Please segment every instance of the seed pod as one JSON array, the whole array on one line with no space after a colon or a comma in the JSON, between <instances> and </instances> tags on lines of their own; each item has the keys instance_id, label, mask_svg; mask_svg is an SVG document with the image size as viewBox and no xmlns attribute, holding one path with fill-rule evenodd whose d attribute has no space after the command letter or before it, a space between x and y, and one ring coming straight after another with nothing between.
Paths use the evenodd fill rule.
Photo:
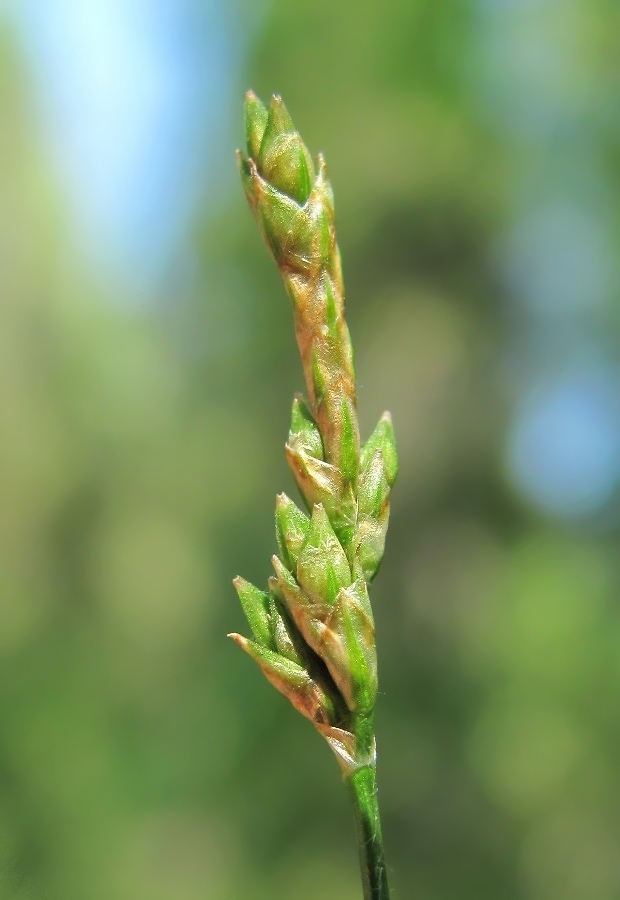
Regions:
<instances>
[{"instance_id":1,"label":"seed pod","mask_svg":"<svg viewBox=\"0 0 620 900\"><path fill-rule=\"evenodd\" d=\"M297 394L294 399L291 414L291 421L288 442L291 446L295 446L313 458L323 461L324 457L321 435L306 403L301 395Z\"/></svg>"},{"instance_id":2,"label":"seed pod","mask_svg":"<svg viewBox=\"0 0 620 900\"><path fill-rule=\"evenodd\" d=\"M295 504L286 494L282 493L276 498L276 532L279 548L284 562L288 569L294 572L296 568L298 556L307 538L310 527L310 520Z\"/></svg>"},{"instance_id":3,"label":"seed pod","mask_svg":"<svg viewBox=\"0 0 620 900\"><path fill-rule=\"evenodd\" d=\"M355 712L368 713L373 709L377 690L377 670L374 622L364 579L358 579L350 586L341 590L337 598L334 611L326 624L324 635L324 650L329 669L337 683L350 709Z\"/></svg>"},{"instance_id":4,"label":"seed pod","mask_svg":"<svg viewBox=\"0 0 620 900\"><path fill-rule=\"evenodd\" d=\"M264 237L276 260L285 260L291 253L302 254L304 248L300 241L300 235L305 216L302 210L295 201L284 194L275 191L251 168L251 180L256 206L256 214ZM250 160L250 167L254 165Z\"/></svg>"},{"instance_id":5,"label":"seed pod","mask_svg":"<svg viewBox=\"0 0 620 900\"><path fill-rule=\"evenodd\" d=\"M297 580L304 593L315 603L332 604L341 588L346 587L351 583L351 574L346 555L331 525L325 509L321 504L316 504L313 511L308 535L297 560Z\"/></svg>"},{"instance_id":6,"label":"seed pod","mask_svg":"<svg viewBox=\"0 0 620 900\"><path fill-rule=\"evenodd\" d=\"M362 470L358 491L358 506L360 515L378 518L389 501L390 489L385 472L382 450L378 448L374 453L367 468Z\"/></svg>"},{"instance_id":7,"label":"seed pod","mask_svg":"<svg viewBox=\"0 0 620 900\"><path fill-rule=\"evenodd\" d=\"M360 517L357 528L354 541L357 557L364 579L369 583L373 580L379 570L384 554L385 540L389 519L389 505L387 505L381 517L377 519L370 517Z\"/></svg>"},{"instance_id":8,"label":"seed pod","mask_svg":"<svg viewBox=\"0 0 620 900\"><path fill-rule=\"evenodd\" d=\"M295 442L286 444L285 449L287 460L292 471L300 491L309 510L317 503L323 503L327 505L339 498L343 490L343 484L341 474L337 468L327 463L308 455L304 449Z\"/></svg>"},{"instance_id":9,"label":"seed pod","mask_svg":"<svg viewBox=\"0 0 620 900\"><path fill-rule=\"evenodd\" d=\"M281 597L282 601L306 644L320 657L322 644L321 638L322 620L329 614L329 606L322 602L316 603L306 595L293 576L275 555L272 560L276 577L270 581L270 589L274 595Z\"/></svg>"},{"instance_id":10,"label":"seed pod","mask_svg":"<svg viewBox=\"0 0 620 900\"><path fill-rule=\"evenodd\" d=\"M370 582L378 571L383 557L385 540L389 519L389 506L390 488L386 473L382 449L377 446L371 457L366 450L362 455L362 468L359 485L358 498L358 519L354 542L356 555L359 560L366 581Z\"/></svg>"},{"instance_id":11,"label":"seed pod","mask_svg":"<svg viewBox=\"0 0 620 900\"><path fill-rule=\"evenodd\" d=\"M333 528L343 546L348 547L352 539L355 526L357 505L352 485L345 483L339 468L310 456L298 445L287 443L285 450L288 462L307 507L310 511L317 504L323 505L330 519Z\"/></svg>"},{"instance_id":12,"label":"seed pod","mask_svg":"<svg viewBox=\"0 0 620 900\"><path fill-rule=\"evenodd\" d=\"M390 413L386 411L381 417L375 429L362 449L360 467L362 472L369 467L373 456L377 449L381 449L384 463L387 482L391 488L394 483L398 473L398 461L392 422Z\"/></svg>"},{"instance_id":13,"label":"seed pod","mask_svg":"<svg viewBox=\"0 0 620 900\"><path fill-rule=\"evenodd\" d=\"M257 160L258 169L263 177L278 190L286 194L301 205L305 204L311 192L315 176L312 160L293 123L280 97L274 96L271 101L266 124Z\"/></svg>"}]
</instances>

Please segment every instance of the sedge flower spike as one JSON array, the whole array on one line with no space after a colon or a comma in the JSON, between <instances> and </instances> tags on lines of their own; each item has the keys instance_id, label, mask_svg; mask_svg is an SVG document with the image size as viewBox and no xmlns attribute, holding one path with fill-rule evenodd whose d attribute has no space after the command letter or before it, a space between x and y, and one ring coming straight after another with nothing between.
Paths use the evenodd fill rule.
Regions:
<instances>
[{"instance_id":1,"label":"sedge flower spike","mask_svg":"<svg viewBox=\"0 0 620 900\"><path fill-rule=\"evenodd\" d=\"M385 412L366 444L360 447L352 347L346 320L340 256L336 239L333 194L322 155L314 163L279 96L273 97L268 108L250 91L245 102L246 151L237 155L243 187L263 237L279 269L293 308L295 331L303 368L307 397L295 396L285 451L306 511L283 493L276 499L276 534L280 555L273 558L274 573L265 592L238 577L234 583L254 639L230 635L257 663L267 678L323 735L335 753L352 795L356 815L365 898L382 900L388 896L376 794L373 715L377 689L377 667L373 616L367 589L382 561L390 507L390 493L399 468L390 414Z\"/></svg>"}]
</instances>

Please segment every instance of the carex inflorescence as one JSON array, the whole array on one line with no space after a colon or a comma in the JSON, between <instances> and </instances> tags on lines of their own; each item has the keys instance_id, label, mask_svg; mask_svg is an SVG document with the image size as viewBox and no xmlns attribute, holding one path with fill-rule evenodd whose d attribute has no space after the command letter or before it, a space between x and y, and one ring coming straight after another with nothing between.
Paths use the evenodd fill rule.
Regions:
<instances>
[{"instance_id":1,"label":"carex inflorescence","mask_svg":"<svg viewBox=\"0 0 620 900\"><path fill-rule=\"evenodd\" d=\"M255 640L234 634L230 635L259 665L267 678L325 737L337 755L345 777L363 766L374 765L373 713L377 689L377 670L373 616L367 590L382 560L389 515L390 493L398 468L391 418L385 412L367 442L360 447L351 341L344 316L344 294L339 251L336 240L333 194L322 155L314 163L280 98L274 95L268 108L250 91L245 104L246 154L237 153L245 193L264 238L278 266L293 305L295 328L306 383L307 399L298 394L294 399L286 455L305 505L305 512L283 493L276 500L276 532L280 555L273 557L274 573L265 592L239 577L234 583Z\"/></svg>"}]
</instances>

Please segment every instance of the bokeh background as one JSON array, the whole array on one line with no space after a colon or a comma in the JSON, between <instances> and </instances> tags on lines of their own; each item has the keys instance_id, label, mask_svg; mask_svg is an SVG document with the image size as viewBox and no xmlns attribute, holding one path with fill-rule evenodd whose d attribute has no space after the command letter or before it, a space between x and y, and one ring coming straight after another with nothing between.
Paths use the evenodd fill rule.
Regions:
<instances>
[{"instance_id":1,"label":"bokeh background","mask_svg":"<svg viewBox=\"0 0 620 900\"><path fill-rule=\"evenodd\" d=\"M7 900L246 900L360 897L350 810L330 751L223 635L245 627L230 578L239 573L263 585L271 569L273 496L294 489L282 453L292 393L303 385L287 302L238 185L232 150L242 141L242 92L281 92L311 149L325 151L335 189L364 435L386 407L393 412L401 459L386 557L374 590L381 682L377 719L383 824L395 898L429 900L616 900L620 895L620 607L618 549L620 518L620 85L620 11L614 0L346 0L247 0L5 0L0 9L0 893Z\"/></svg>"}]
</instances>

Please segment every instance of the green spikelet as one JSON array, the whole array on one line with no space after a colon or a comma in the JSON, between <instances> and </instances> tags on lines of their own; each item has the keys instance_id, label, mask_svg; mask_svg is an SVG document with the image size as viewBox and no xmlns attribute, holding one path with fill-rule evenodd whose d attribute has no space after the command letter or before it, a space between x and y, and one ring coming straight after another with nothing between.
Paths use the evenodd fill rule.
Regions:
<instances>
[{"instance_id":1,"label":"green spikelet","mask_svg":"<svg viewBox=\"0 0 620 900\"><path fill-rule=\"evenodd\" d=\"M322 155L314 163L280 97L274 95L268 108L250 91L245 102L246 150L238 155L241 180L251 209L292 300L295 332L303 367L307 398L295 395L285 452L308 515L283 493L276 499L276 533L280 556L273 558L274 573L266 593L240 578L234 582L255 640L230 635L256 662L267 678L324 736L337 757L351 790L360 823L360 845L365 899L388 900L374 779L375 751L373 715L378 686L374 625L367 587L381 565L389 516L390 494L399 469L390 414L385 412L365 445L360 449L352 346L345 318L344 292L335 226L333 194Z\"/></svg>"}]
</instances>

